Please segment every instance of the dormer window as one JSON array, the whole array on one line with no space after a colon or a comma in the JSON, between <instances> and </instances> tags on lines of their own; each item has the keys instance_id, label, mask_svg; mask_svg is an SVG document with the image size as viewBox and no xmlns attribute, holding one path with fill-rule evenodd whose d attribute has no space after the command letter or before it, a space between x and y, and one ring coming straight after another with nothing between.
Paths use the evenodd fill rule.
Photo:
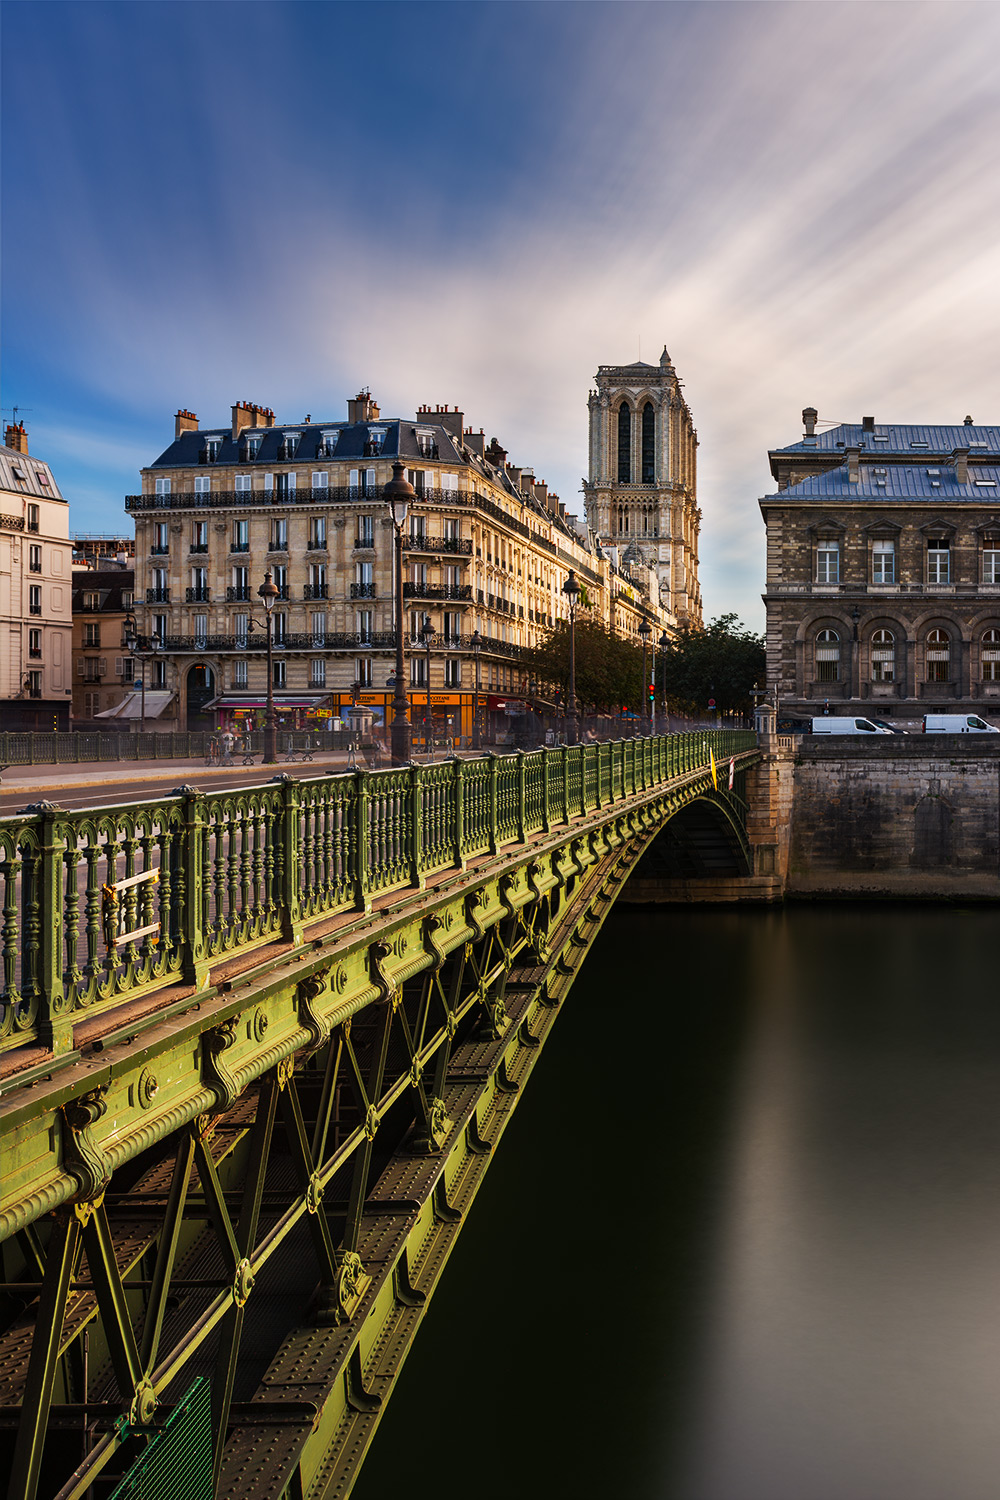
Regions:
<instances>
[{"instance_id":1,"label":"dormer window","mask_svg":"<svg viewBox=\"0 0 1000 1500\"><path fill-rule=\"evenodd\" d=\"M206 463L215 463L218 459L221 443L221 438L207 438L204 451Z\"/></svg>"},{"instance_id":2,"label":"dormer window","mask_svg":"<svg viewBox=\"0 0 1000 1500\"><path fill-rule=\"evenodd\" d=\"M300 440L301 434L297 433L294 433L285 435L280 456L286 461L294 460Z\"/></svg>"},{"instance_id":3,"label":"dormer window","mask_svg":"<svg viewBox=\"0 0 1000 1500\"><path fill-rule=\"evenodd\" d=\"M422 456L426 459L433 459L438 457L438 450L434 432L417 430L415 434L418 448Z\"/></svg>"},{"instance_id":4,"label":"dormer window","mask_svg":"<svg viewBox=\"0 0 1000 1500\"><path fill-rule=\"evenodd\" d=\"M247 438L246 445L247 455L248 459L256 459L258 455L261 443L261 436L252 436Z\"/></svg>"}]
</instances>

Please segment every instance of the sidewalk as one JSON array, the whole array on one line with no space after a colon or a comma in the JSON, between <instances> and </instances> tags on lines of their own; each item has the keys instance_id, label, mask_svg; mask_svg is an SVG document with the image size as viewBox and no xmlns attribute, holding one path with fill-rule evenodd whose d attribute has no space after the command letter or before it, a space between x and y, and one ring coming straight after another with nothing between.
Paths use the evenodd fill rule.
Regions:
<instances>
[{"instance_id":1,"label":"sidewalk","mask_svg":"<svg viewBox=\"0 0 1000 1500\"><path fill-rule=\"evenodd\" d=\"M173 778L178 785L195 775L223 780L237 772L249 776L254 769L262 782L282 773L301 777L348 769L349 751L316 752L311 761L298 758L290 760L281 755L276 765L262 765L258 756L254 766L244 766L238 755L229 766L207 766L202 758L125 761L101 761L61 764L11 766L0 774L0 794L7 795L21 792L56 791L62 788L107 785L111 796L117 785L134 782L161 782Z\"/></svg>"}]
</instances>

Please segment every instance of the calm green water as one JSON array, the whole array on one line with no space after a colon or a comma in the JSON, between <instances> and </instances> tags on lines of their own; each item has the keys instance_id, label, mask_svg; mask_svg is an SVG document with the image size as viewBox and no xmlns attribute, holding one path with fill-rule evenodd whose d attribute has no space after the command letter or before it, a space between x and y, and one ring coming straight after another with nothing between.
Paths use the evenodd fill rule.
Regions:
<instances>
[{"instance_id":1,"label":"calm green water","mask_svg":"<svg viewBox=\"0 0 1000 1500\"><path fill-rule=\"evenodd\" d=\"M995 1500L1000 1491L1000 1007L995 976L1000 920L990 909L868 908L613 916L566 1004L459 1241L354 1493L357 1500L454 1495L506 1500Z\"/></svg>"}]
</instances>

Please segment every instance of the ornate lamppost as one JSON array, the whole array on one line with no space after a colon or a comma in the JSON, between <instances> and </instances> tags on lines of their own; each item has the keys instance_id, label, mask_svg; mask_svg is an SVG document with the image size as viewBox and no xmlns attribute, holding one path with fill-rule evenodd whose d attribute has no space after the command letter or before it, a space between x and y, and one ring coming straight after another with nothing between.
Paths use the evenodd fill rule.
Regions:
<instances>
[{"instance_id":1,"label":"ornate lamppost","mask_svg":"<svg viewBox=\"0 0 1000 1500\"><path fill-rule=\"evenodd\" d=\"M569 618L569 676L565 718L567 744L574 745L578 742L579 720L576 693L575 628L576 610L580 589L574 570L570 570L562 589L568 600Z\"/></svg>"},{"instance_id":2,"label":"ornate lamppost","mask_svg":"<svg viewBox=\"0 0 1000 1500\"><path fill-rule=\"evenodd\" d=\"M477 628L470 639L474 655L475 669L475 682L472 733L472 749L476 751L481 750L480 699L481 679L480 675L481 671L480 651L482 644L482 638Z\"/></svg>"},{"instance_id":3,"label":"ornate lamppost","mask_svg":"<svg viewBox=\"0 0 1000 1500\"><path fill-rule=\"evenodd\" d=\"M662 716L661 733L667 733L667 693L666 652L669 646L669 638L665 629L661 634L658 642L661 658L661 710Z\"/></svg>"},{"instance_id":4,"label":"ornate lamppost","mask_svg":"<svg viewBox=\"0 0 1000 1500\"><path fill-rule=\"evenodd\" d=\"M431 681L431 645L435 631L430 619L426 617L420 631L420 639L426 650L427 696L425 727L425 748L430 759L433 753Z\"/></svg>"},{"instance_id":5,"label":"ornate lamppost","mask_svg":"<svg viewBox=\"0 0 1000 1500\"><path fill-rule=\"evenodd\" d=\"M156 652L161 644L158 635L146 637L139 634L135 614L128 610L123 623L123 642L131 657L139 663L140 711L139 733L144 732L145 714L145 658L147 654Z\"/></svg>"},{"instance_id":6,"label":"ornate lamppost","mask_svg":"<svg viewBox=\"0 0 1000 1500\"><path fill-rule=\"evenodd\" d=\"M280 591L273 581L272 572L267 570L264 581L257 590L265 611L266 634L267 690L267 702L264 733L264 748L262 764L277 764L276 741L276 724L273 689L273 655L272 614L274 603Z\"/></svg>"},{"instance_id":7,"label":"ornate lamppost","mask_svg":"<svg viewBox=\"0 0 1000 1500\"><path fill-rule=\"evenodd\" d=\"M405 687L403 577L403 531L410 503L416 498L416 491L404 478L405 465L399 461L393 463L393 478L384 488L383 497L389 508L395 536L395 584L396 650L393 707L393 718L390 730L391 762L395 767L409 764L411 757L412 730L408 714L408 700Z\"/></svg>"},{"instance_id":8,"label":"ornate lamppost","mask_svg":"<svg viewBox=\"0 0 1000 1500\"><path fill-rule=\"evenodd\" d=\"M641 710L641 732L648 735L649 731L649 702L647 668L647 650L649 638L651 634L651 627L647 618L643 617L639 625L638 630L642 643L642 687Z\"/></svg>"}]
</instances>

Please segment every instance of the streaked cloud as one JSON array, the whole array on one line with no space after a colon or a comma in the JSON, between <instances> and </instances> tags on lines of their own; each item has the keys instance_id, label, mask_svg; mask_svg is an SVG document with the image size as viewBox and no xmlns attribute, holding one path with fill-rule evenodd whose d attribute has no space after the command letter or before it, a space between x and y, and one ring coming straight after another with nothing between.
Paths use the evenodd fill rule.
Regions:
<instances>
[{"instance_id":1,"label":"streaked cloud","mask_svg":"<svg viewBox=\"0 0 1000 1500\"><path fill-rule=\"evenodd\" d=\"M387 412L407 414L422 402L456 404L574 504L586 460L586 397L596 365L671 350L699 427L703 581L709 613L733 607L758 624L763 548L756 498L770 488L765 449L796 439L803 404L834 420L998 418L994 347L998 328L997 81L986 60L1000 37L1000 11L969 4L633 4L429 6L89 5L9 11L7 48L17 56L10 110L31 90L46 97L44 119L9 127L7 293L8 397L34 408L65 493L107 479L107 511L88 500L80 529L118 524L121 494L136 487L135 469L167 444L179 403L218 424L236 398L263 400L283 417L342 416L346 397L368 383ZM54 433L99 433L89 445Z\"/></svg>"}]
</instances>

